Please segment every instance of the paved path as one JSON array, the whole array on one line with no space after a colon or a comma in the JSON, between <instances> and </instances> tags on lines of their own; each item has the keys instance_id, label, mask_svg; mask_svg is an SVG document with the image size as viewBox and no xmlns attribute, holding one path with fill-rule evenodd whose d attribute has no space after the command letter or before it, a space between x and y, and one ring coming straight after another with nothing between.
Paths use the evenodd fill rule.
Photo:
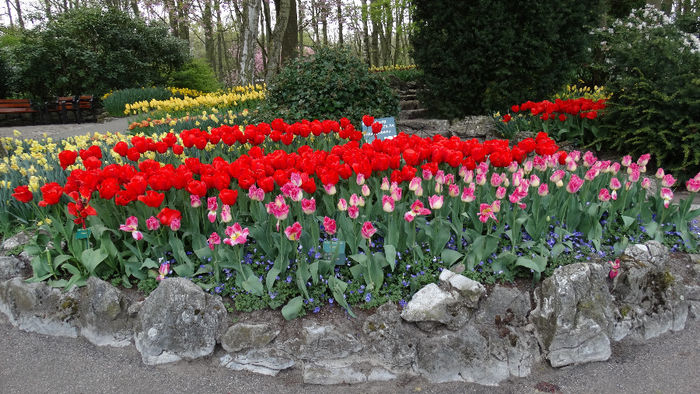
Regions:
<instances>
[{"instance_id":1,"label":"paved path","mask_svg":"<svg viewBox=\"0 0 700 394\"><path fill-rule=\"evenodd\" d=\"M124 118L110 118L106 121L102 123L83 123L79 124L75 123L62 124L32 125L28 125L9 127L0 127L0 137L14 137L14 130L20 131L22 138L42 139L45 132L48 137L56 139L97 132L103 133L108 131L111 132L124 132L128 131L128 124L134 121L135 116Z\"/></svg>"},{"instance_id":2,"label":"paved path","mask_svg":"<svg viewBox=\"0 0 700 394\"><path fill-rule=\"evenodd\" d=\"M555 369L543 364L529 377L509 380L498 387L488 387L464 383L431 384L419 379L402 380L391 382L351 385L321 386L302 384L299 369L281 373L275 378L244 372L231 371L216 365L217 357L155 367L143 365L139 354L133 345L123 348L97 347L82 339L61 338L23 332L11 326L4 315L0 313L0 393L240 393L418 393L536 393L537 383L545 382L556 386L561 393L700 393L700 351L700 322L689 322L685 330L677 333L666 334L642 344L627 339L613 346L613 357L608 361Z\"/></svg>"}]
</instances>

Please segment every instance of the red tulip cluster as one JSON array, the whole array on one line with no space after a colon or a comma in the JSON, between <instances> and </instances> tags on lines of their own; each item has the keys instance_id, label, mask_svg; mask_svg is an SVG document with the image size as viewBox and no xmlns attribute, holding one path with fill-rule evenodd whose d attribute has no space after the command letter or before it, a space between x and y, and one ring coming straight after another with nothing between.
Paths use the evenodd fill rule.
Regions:
<instances>
[{"instance_id":1,"label":"red tulip cluster","mask_svg":"<svg viewBox=\"0 0 700 394\"><path fill-rule=\"evenodd\" d=\"M511 110L515 113L529 111L532 116L539 116L541 120L557 119L563 122L570 116L577 116L581 118L594 119L598 116L598 111L605 109L606 105L606 99L602 99L595 101L581 97L581 98L561 100L557 99L553 102L546 100L539 102L528 101L519 105L512 105ZM507 123L505 115L503 121ZM508 120L511 119L509 115Z\"/></svg>"},{"instance_id":2,"label":"red tulip cluster","mask_svg":"<svg viewBox=\"0 0 700 394\"><path fill-rule=\"evenodd\" d=\"M375 140L371 143L360 144L361 132L355 130L347 119L295 123L290 125L278 119L270 124L249 125L242 133L238 127L222 126L208 132L196 129L182 131L179 138L171 133L159 141L144 137L133 136L129 142L118 142L112 150L135 163L102 166L100 149L95 146L79 152L64 151L59 155L63 168L74 164L79 153L85 168L71 170L64 187L54 182L41 187L43 198L39 205L44 206L58 203L62 193L78 192L83 196L91 196L96 192L101 199L113 200L116 205L124 206L139 201L150 207L159 208L164 202L164 192L173 189L183 189L192 196L204 197L214 190L226 205L234 205L238 196L237 186L245 192L255 185L267 193L288 183L292 174L299 173L301 180L301 189L310 194L316 193L317 186L336 185L341 179L348 179L354 174L389 176L391 180L399 183L411 180L419 169L436 173L440 165L456 168L462 165L468 169L474 169L478 163L489 160L494 167L507 167L514 161L521 163L530 152L549 156L558 150L556 143L544 133L539 133L536 139L529 138L510 148L509 140L492 140L481 143L475 139L465 141L456 137L446 138L439 135L432 138L423 138L402 133L392 140ZM253 144L249 151L232 161L216 156L211 163L205 163L194 157L189 157L180 165L166 164L150 159L141 160L141 154L147 151L182 153L185 148L205 149L208 144L217 144L221 142L230 145L236 142ZM268 138L286 144L286 140L323 134L338 133L341 138L350 138L349 142L334 146L329 150L320 150L304 145L290 153L280 149L268 152L259 145ZM29 194L23 188L14 195L19 201L28 200Z\"/></svg>"}]
</instances>

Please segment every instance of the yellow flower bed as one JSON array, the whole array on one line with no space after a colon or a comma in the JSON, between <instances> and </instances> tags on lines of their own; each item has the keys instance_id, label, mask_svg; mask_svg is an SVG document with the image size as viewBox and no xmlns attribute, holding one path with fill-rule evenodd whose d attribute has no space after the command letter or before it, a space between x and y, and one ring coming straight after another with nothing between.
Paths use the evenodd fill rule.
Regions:
<instances>
[{"instance_id":1,"label":"yellow flower bed","mask_svg":"<svg viewBox=\"0 0 700 394\"><path fill-rule=\"evenodd\" d=\"M596 101L602 99L609 99L612 97L612 93L606 92L604 86L594 86L592 89L588 86L580 87L580 88L575 85L567 85L566 90L563 92L555 94L555 99L573 99L582 97Z\"/></svg>"},{"instance_id":2,"label":"yellow flower bed","mask_svg":"<svg viewBox=\"0 0 700 394\"><path fill-rule=\"evenodd\" d=\"M155 110L168 112L179 111L186 111L199 108L226 107L231 107L250 100L260 100L264 99L266 90L265 85L257 85L239 86L224 92L207 93L196 97L172 98L165 100L161 100L141 101L130 104L126 104L124 114L130 114L147 113Z\"/></svg>"}]
</instances>

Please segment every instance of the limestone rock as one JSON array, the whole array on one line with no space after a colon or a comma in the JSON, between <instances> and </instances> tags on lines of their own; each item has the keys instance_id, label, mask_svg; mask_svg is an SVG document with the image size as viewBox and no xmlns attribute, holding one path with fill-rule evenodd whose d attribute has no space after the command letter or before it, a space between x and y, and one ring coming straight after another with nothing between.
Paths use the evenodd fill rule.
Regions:
<instances>
[{"instance_id":1,"label":"limestone rock","mask_svg":"<svg viewBox=\"0 0 700 394\"><path fill-rule=\"evenodd\" d=\"M489 138L496 135L496 121L490 116L471 116L452 123L449 129L452 134L464 139L478 138L483 139Z\"/></svg>"},{"instance_id":2,"label":"limestone rock","mask_svg":"<svg viewBox=\"0 0 700 394\"><path fill-rule=\"evenodd\" d=\"M620 258L621 267L619 275L615 278L613 292L618 313L613 339L620 340L628 335L634 335L641 338L648 339L658 336L670 330L675 331L683 329L687 320L690 301L686 299L687 286L682 285L667 269L666 264L669 257L668 248L655 241L650 241L643 244L630 245Z\"/></svg>"},{"instance_id":3,"label":"limestone rock","mask_svg":"<svg viewBox=\"0 0 700 394\"><path fill-rule=\"evenodd\" d=\"M370 361L364 360L359 363L354 363L350 361L341 361L337 360L329 363L305 363L302 369L302 375L304 383L311 384L331 385L336 384L355 384L360 383L386 381L395 379L396 375L390 371Z\"/></svg>"},{"instance_id":4,"label":"limestone rock","mask_svg":"<svg viewBox=\"0 0 700 394\"><path fill-rule=\"evenodd\" d=\"M448 307L457 303L457 300L449 293L441 289L436 284L428 284L415 293L402 312L401 316L404 320L412 322L427 321L439 322L445 324L449 323L452 318L448 311Z\"/></svg>"},{"instance_id":5,"label":"limestone rock","mask_svg":"<svg viewBox=\"0 0 700 394\"><path fill-rule=\"evenodd\" d=\"M25 277L30 276L31 272L31 268L27 262L12 256L0 256L0 281L4 281L16 277Z\"/></svg>"},{"instance_id":6,"label":"limestone rock","mask_svg":"<svg viewBox=\"0 0 700 394\"><path fill-rule=\"evenodd\" d=\"M452 292L452 295L468 308L476 308L482 296L486 291L485 287L480 283L459 274L453 274L446 280L446 284ZM447 271L443 269L443 273Z\"/></svg>"},{"instance_id":7,"label":"limestone rock","mask_svg":"<svg viewBox=\"0 0 700 394\"><path fill-rule=\"evenodd\" d=\"M303 359L325 360L330 359L342 359L359 352L363 349L363 345L354 335L344 328L328 324L323 325L312 322L303 325L301 335L301 344L299 356Z\"/></svg>"},{"instance_id":8,"label":"limestone rock","mask_svg":"<svg viewBox=\"0 0 700 394\"><path fill-rule=\"evenodd\" d=\"M280 350L270 347L262 349L251 349L240 354L232 355L226 355L220 359L221 365L232 370L244 370L270 376L275 376L281 371L295 366L295 360Z\"/></svg>"},{"instance_id":9,"label":"limestone rock","mask_svg":"<svg viewBox=\"0 0 700 394\"><path fill-rule=\"evenodd\" d=\"M612 328L608 322L613 320L612 298L607 288L606 277L607 271L598 264L577 263L557 268L552 276L543 281L540 289L535 292L536 307L530 314L530 321L535 325L537 338L547 358L553 367L596 361L605 361L611 356L610 337Z\"/></svg>"},{"instance_id":10,"label":"limestone rock","mask_svg":"<svg viewBox=\"0 0 700 394\"><path fill-rule=\"evenodd\" d=\"M7 316L11 324L25 331L55 336L77 337L76 317L78 316L78 310L79 296L75 287L71 292L63 293L57 289L49 287L45 282L28 283L20 278L14 278L8 281L0 282L0 311Z\"/></svg>"},{"instance_id":11,"label":"limestone rock","mask_svg":"<svg viewBox=\"0 0 700 394\"><path fill-rule=\"evenodd\" d=\"M249 323L244 322L231 325L221 339L221 343L224 349L229 352L236 352L250 348L260 348L271 342L280 333L280 328L270 323Z\"/></svg>"},{"instance_id":12,"label":"limestone rock","mask_svg":"<svg viewBox=\"0 0 700 394\"><path fill-rule=\"evenodd\" d=\"M512 288L496 285L490 293L482 301L476 316L477 321L483 324L494 324L498 322L503 322L510 325L517 326L525 325L531 308L531 299L529 293L520 291L516 288Z\"/></svg>"},{"instance_id":13,"label":"limestone rock","mask_svg":"<svg viewBox=\"0 0 700 394\"><path fill-rule=\"evenodd\" d=\"M107 345L120 347L129 345L133 334L133 320L129 315L128 310L131 304L124 294L109 283L95 277L90 277L82 295L79 308L80 312L80 332L87 340L96 345L101 346Z\"/></svg>"},{"instance_id":14,"label":"limestone rock","mask_svg":"<svg viewBox=\"0 0 700 394\"><path fill-rule=\"evenodd\" d=\"M377 309L376 313L368 317L363 324L363 332L369 340L367 345L372 348L367 350L376 354L379 359L382 360L384 365L391 369L405 370L410 368L416 356L416 343L425 335L415 327L404 323L401 318L401 314L394 304L388 303L381 306Z\"/></svg>"},{"instance_id":15,"label":"limestone rock","mask_svg":"<svg viewBox=\"0 0 700 394\"><path fill-rule=\"evenodd\" d=\"M13 236L4 240L1 247L2 251L7 252L19 247L19 246L23 246L29 243L31 239L30 234L26 232L21 232Z\"/></svg>"},{"instance_id":16,"label":"limestone rock","mask_svg":"<svg viewBox=\"0 0 700 394\"><path fill-rule=\"evenodd\" d=\"M448 137L452 135L449 129L449 121L440 119L399 119L397 122L397 132L404 132L408 134L415 134L422 137L431 137L438 134Z\"/></svg>"},{"instance_id":17,"label":"limestone rock","mask_svg":"<svg viewBox=\"0 0 700 394\"><path fill-rule=\"evenodd\" d=\"M182 359L189 360L210 355L225 329L226 310L220 298L205 293L201 288L184 278L169 278L163 280L157 289L153 291L145 301L139 311L134 330L134 337L137 350L141 353L143 362L148 365L154 365L178 361Z\"/></svg>"}]
</instances>

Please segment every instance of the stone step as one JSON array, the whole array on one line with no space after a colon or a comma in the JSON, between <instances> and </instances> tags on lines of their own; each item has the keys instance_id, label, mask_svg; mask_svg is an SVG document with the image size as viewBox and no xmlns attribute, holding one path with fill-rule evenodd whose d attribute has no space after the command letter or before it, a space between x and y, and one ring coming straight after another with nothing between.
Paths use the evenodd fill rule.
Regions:
<instances>
[{"instance_id":1,"label":"stone step","mask_svg":"<svg viewBox=\"0 0 700 394\"><path fill-rule=\"evenodd\" d=\"M407 90L400 90L399 93L400 96L414 96L417 94L417 90L415 89L411 89Z\"/></svg>"},{"instance_id":2,"label":"stone step","mask_svg":"<svg viewBox=\"0 0 700 394\"><path fill-rule=\"evenodd\" d=\"M397 132L404 132L408 134L415 134L424 137L431 137L438 134L448 137L451 136L450 125L448 120L440 119L402 119L397 120Z\"/></svg>"},{"instance_id":3,"label":"stone step","mask_svg":"<svg viewBox=\"0 0 700 394\"><path fill-rule=\"evenodd\" d=\"M417 96L414 94L410 94L412 95L400 95L399 98L400 101L406 101L417 100Z\"/></svg>"},{"instance_id":4,"label":"stone step","mask_svg":"<svg viewBox=\"0 0 700 394\"><path fill-rule=\"evenodd\" d=\"M412 119L416 119L423 118L428 115L429 111L426 109L422 108L420 109L404 110L400 111L399 115L399 119L405 120Z\"/></svg>"},{"instance_id":5,"label":"stone step","mask_svg":"<svg viewBox=\"0 0 700 394\"><path fill-rule=\"evenodd\" d=\"M401 111L408 110L420 109L420 102L417 100L403 100L401 101L400 102L400 107Z\"/></svg>"}]
</instances>

